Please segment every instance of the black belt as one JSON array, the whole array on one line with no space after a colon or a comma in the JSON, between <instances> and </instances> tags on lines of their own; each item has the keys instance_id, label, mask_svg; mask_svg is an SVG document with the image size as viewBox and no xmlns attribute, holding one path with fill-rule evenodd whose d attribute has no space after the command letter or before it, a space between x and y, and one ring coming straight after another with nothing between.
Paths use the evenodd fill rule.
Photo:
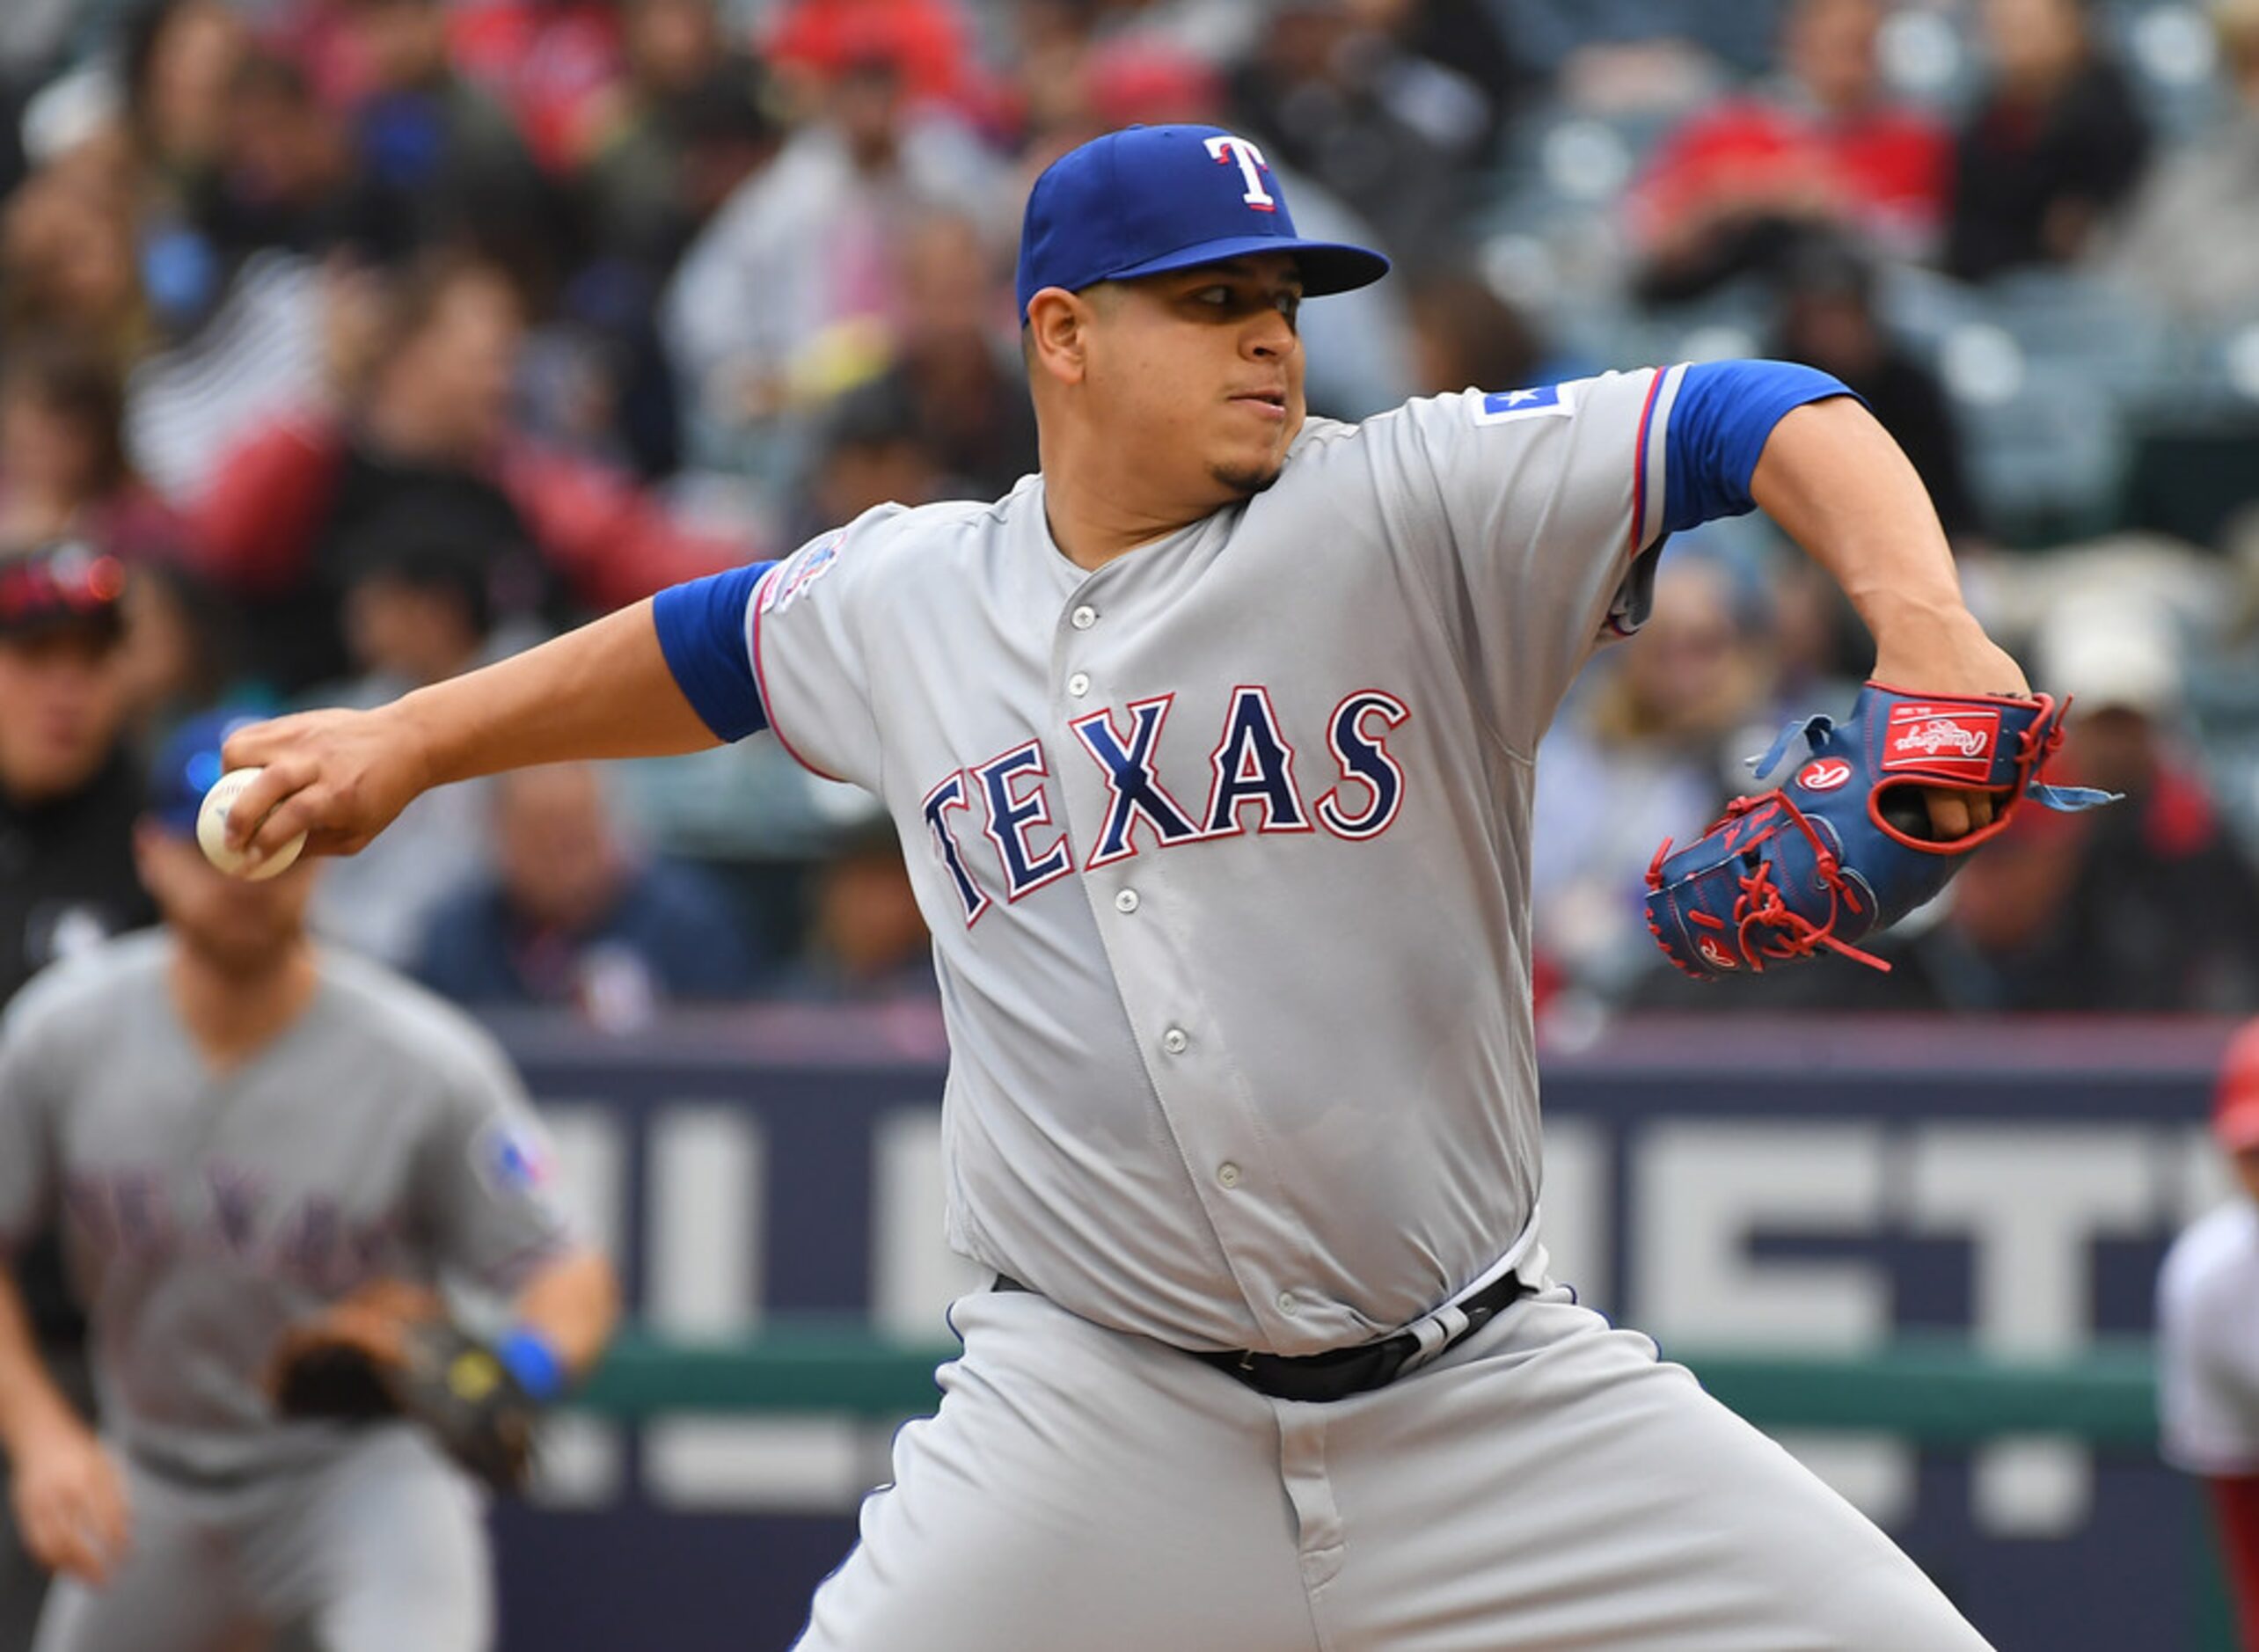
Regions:
<instances>
[{"instance_id":1,"label":"black belt","mask_svg":"<svg viewBox=\"0 0 2259 1652\"><path fill-rule=\"evenodd\" d=\"M1421 1340L1407 1329L1374 1342L1308 1356L1287 1356L1249 1350L1181 1350L1270 1398L1327 1403L1385 1385L1396 1378L1420 1352ZM1466 1337L1531 1290L1511 1271L1452 1305L1466 1322L1434 1350L1437 1355ZM993 1290L1035 1294L1019 1281L999 1273Z\"/></svg>"}]
</instances>

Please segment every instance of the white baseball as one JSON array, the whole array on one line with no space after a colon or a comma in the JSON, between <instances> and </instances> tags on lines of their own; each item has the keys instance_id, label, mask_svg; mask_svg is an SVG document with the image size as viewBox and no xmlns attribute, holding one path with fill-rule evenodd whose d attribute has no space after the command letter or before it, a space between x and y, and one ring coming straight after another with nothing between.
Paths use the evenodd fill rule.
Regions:
<instances>
[{"instance_id":1,"label":"white baseball","mask_svg":"<svg viewBox=\"0 0 2259 1652\"><path fill-rule=\"evenodd\" d=\"M225 839L228 813L234 801L263 771L252 766L227 772L208 790L199 810L196 831L197 841L208 860L224 873L253 881L264 881L286 871L296 859L304 847L307 837L303 831L265 860L253 866L247 866L245 855L230 847Z\"/></svg>"}]
</instances>

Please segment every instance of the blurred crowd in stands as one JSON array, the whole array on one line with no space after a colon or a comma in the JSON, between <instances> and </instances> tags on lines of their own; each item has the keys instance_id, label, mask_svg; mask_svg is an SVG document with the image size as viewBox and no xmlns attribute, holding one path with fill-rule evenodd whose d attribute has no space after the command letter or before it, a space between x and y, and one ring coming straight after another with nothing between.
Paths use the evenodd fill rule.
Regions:
<instances>
[{"instance_id":1,"label":"blurred crowd in stands","mask_svg":"<svg viewBox=\"0 0 2259 1652\"><path fill-rule=\"evenodd\" d=\"M1666 556L1654 623L1588 671L1541 754L1534 927L1558 1036L1634 1006L2259 1010L2259 0L9 0L0 10L0 998L30 969L147 915L125 854L146 743L194 709L378 704L693 574L774 555L880 501L993 496L1036 464L1009 280L1020 207L1034 174L1069 145L1124 122L1211 119L1247 133L1286 181L1302 231L1384 245L1398 275L1305 311L1313 412L1352 419L1469 384L1494 390L1650 362L1765 354L1810 362L1852 384L1910 451L1933 490L1978 608L2047 689L2080 697L2062 775L2125 791L2124 806L2086 817L2036 812L1884 946L1888 976L1834 961L1699 997L1666 970L1639 917L1641 876L1664 836L1699 831L1785 717L1848 707L1866 641L1826 581L1756 518L1685 535ZM533 772L432 794L319 891L319 927L472 1003L562 1003L620 1027L684 1000L920 998L934 989L898 845L871 805L760 741L685 760Z\"/></svg>"}]
</instances>

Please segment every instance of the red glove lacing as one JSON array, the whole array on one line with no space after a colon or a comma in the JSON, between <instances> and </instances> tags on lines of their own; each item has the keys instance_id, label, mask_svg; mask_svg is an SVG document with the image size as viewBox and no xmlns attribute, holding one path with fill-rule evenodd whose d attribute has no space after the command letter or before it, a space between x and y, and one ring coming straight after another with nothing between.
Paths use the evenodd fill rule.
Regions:
<instances>
[{"instance_id":1,"label":"red glove lacing","mask_svg":"<svg viewBox=\"0 0 2259 1652\"><path fill-rule=\"evenodd\" d=\"M1839 861L1800 808L1783 793L1734 799L1710 830L1727 829L1722 846L1728 854L1739 852L1744 830L1763 826L1750 837L1751 847L1785 829L1776 822L1764 823L1751 817L1776 803L1812 845L1818 881L1830 893L1830 909L1825 923L1817 923L1790 907L1773 880L1773 863L1763 859L1739 876L1733 924L1695 908L1684 911L1686 921L1722 933L1731 927L1736 949L1753 973L1763 973L1767 960L1784 961L1800 959L1823 947L1886 973L1892 968L1887 961L1834 937L1832 932L1844 911L1857 914L1864 909L1855 886L1841 874ZM1651 862L1647 879L1650 888L1661 888L1661 866L1672 849L1671 840L1666 839ZM1674 962L1691 975L1702 975L1671 954Z\"/></svg>"}]
</instances>

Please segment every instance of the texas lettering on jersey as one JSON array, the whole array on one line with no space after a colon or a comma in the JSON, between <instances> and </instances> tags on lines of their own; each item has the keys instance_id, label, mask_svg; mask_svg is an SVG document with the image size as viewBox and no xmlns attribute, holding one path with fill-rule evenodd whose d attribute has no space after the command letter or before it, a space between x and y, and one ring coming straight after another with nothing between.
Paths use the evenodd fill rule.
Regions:
<instances>
[{"instance_id":1,"label":"texas lettering on jersey","mask_svg":"<svg viewBox=\"0 0 2259 1652\"><path fill-rule=\"evenodd\" d=\"M1246 683L1231 691L1209 759L1210 782L1196 808L1171 791L1159 777L1159 756L1176 694L1155 696L1073 719L1062 746L1097 764L1107 785L1107 812L1091 825L1082 870L1088 870L1153 849L1169 849L1247 833L1305 833L1323 830L1340 839L1360 842L1378 837L1399 816L1406 778L1385 742L1412 714L1400 697L1376 688L1359 689L1345 696L1326 718L1325 738L1332 759L1323 791L1309 798L1296 773L1296 756L1267 687ZM1030 739L983 762L952 771L925 793L920 806L936 854L950 877L969 927L994 904L989 885L1001 888L1007 905L1077 870L1068 831L1052 812L1050 759L1041 739ZM970 854L987 855L991 879L976 878Z\"/></svg>"},{"instance_id":2,"label":"texas lettering on jersey","mask_svg":"<svg viewBox=\"0 0 2259 1652\"><path fill-rule=\"evenodd\" d=\"M63 1202L84 1239L103 1257L147 1268L187 1258L226 1260L264 1277L288 1281L322 1293L339 1293L401 1266L407 1236L395 1215L366 1224L351 1220L337 1201L318 1194L293 1200L278 1197L260 1171L216 1160L206 1166L203 1188L189 1196L173 1170L74 1170L63 1183Z\"/></svg>"}]
</instances>

